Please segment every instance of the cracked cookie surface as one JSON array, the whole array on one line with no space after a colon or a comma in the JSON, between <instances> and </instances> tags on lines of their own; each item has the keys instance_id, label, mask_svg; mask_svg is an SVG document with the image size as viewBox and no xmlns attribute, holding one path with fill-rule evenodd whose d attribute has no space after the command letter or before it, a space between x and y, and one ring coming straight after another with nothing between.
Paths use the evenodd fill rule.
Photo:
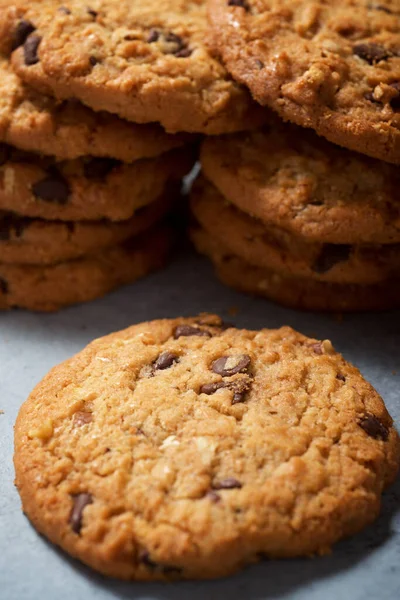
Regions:
<instances>
[{"instance_id":1,"label":"cracked cookie surface","mask_svg":"<svg viewBox=\"0 0 400 600\"><path fill-rule=\"evenodd\" d=\"M378 3L367 0L335 0L335 2L291 0L209 0L209 11L214 33L214 42L228 69L238 81L248 86L257 101L274 109L285 119L315 130L330 141L388 162L400 164L400 8L397 0L384 0Z\"/></svg>"},{"instance_id":2,"label":"cracked cookie surface","mask_svg":"<svg viewBox=\"0 0 400 600\"><path fill-rule=\"evenodd\" d=\"M209 578L228 574L263 556L293 556L324 552L339 538L356 532L377 517L382 489L395 478L399 460L399 441L391 419L376 391L333 348L331 342L310 339L287 327L277 330L247 331L225 326L217 316L204 314L192 319L163 320L140 324L93 342L76 356L52 370L36 388L20 410L15 429L15 455L16 481L26 513L38 530L69 553L107 575L144 580L176 578Z\"/></svg>"},{"instance_id":3,"label":"cracked cookie surface","mask_svg":"<svg viewBox=\"0 0 400 600\"><path fill-rule=\"evenodd\" d=\"M12 62L22 79L36 88L50 90L58 98L76 98L96 110L105 110L137 123L159 122L168 132L184 131L211 134L240 130L259 124L263 117L263 111L254 103L246 89L235 82L207 46L206 6L204 0L167 0L151 3L141 0L94 0L90 3L79 0L65 2L16 0L12 3L0 2L0 32L4 32L2 44L5 52L14 49Z\"/></svg>"}]
</instances>

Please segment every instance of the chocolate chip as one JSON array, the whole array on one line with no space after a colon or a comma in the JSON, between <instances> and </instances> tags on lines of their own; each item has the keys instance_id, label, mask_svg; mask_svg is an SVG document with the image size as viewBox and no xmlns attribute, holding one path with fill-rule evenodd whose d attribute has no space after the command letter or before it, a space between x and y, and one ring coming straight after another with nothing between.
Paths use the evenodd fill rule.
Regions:
<instances>
[{"instance_id":1,"label":"chocolate chip","mask_svg":"<svg viewBox=\"0 0 400 600\"><path fill-rule=\"evenodd\" d=\"M235 392L233 396L232 404L240 403L245 401L245 398L246 396L245 392Z\"/></svg>"},{"instance_id":2,"label":"chocolate chip","mask_svg":"<svg viewBox=\"0 0 400 600\"><path fill-rule=\"evenodd\" d=\"M170 368L174 363L178 362L179 358L180 357L176 354L171 352L166 352L162 353L156 360L153 365L154 369L157 370L164 370Z\"/></svg>"},{"instance_id":3,"label":"chocolate chip","mask_svg":"<svg viewBox=\"0 0 400 600\"><path fill-rule=\"evenodd\" d=\"M237 479L230 477L232 478L227 478L213 483L213 486L212 486L214 490L227 489L241 488L242 486L241 481L240 483Z\"/></svg>"},{"instance_id":4,"label":"chocolate chip","mask_svg":"<svg viewBox=\"0 0 400 600\"><path fill-rule=\"evenodd\" d=\"M9 290L8 282L4 279L5 278L0 277L0 292L3 294L7 294Z\"/></svg>"},{"instance_id":5,"label":"chocolate chip","mask_svg":"<svg viewBox=\"0 0 400 600\"><path fill-rule=\"evenodd\" d=\"M23 45L24 51L24 57L25 65L30 66L37 64L39 62L39 58L37 52L42 39L39 35L30 35Z\"/></svg>"},{"instance_id":6,"label":"chocolate chip","mask_svg":"<svg viewBox=\"0 0 400 600\"><path fill-rule=\"evenodd\" d=\"M261 60L257 59L256 58L255 63L256 65L259 70L263 69L265 65L264 64Z\"/></svg>"},{"instance_id":7,"label":"chocolate chip","mask_svg":"<svg viewBox=\"0 0 400 600\"><path fill-rule=\"evenodd\" d=\"M364 94L364 98L370 102L377 104L380 104L378 100L376 100L372 92L366 92L368 93Z\"/></svg>"},{"instance_id":8,"label":"chocolate chip","mask_svg":"<svg viewBox=\"0 0 400 600\"><path fill-rule=\"evenodd\" d=\"M320 355L324 354L323 353L322 343L321 342L317 342L317 343L311 345L312 350L317 354Z\"/></svg>"},{"instance_id":9,"label":"chocolate chip","mask_svg":"<svg viewBox=\"0 0 400 600\"><path fill-rule=\"evenodd\" d=\"M60 173L55 171L48 176L32 185L32 193L37 198L47 202L53 202L62 205L67 203L71 192L69 184Z\"/></svg>"},{"instance_id":10,"label":"chocolate chip","mask_svg":"<svg viewBox=\"0 0 400 600\"><path fill-rule=\"evenodd\" d=\"M138 557L139 561L148 567L152 569L156 569L158 565L155 562L151 560L149 552L145 550L141 550L139 553Z\"/></svg>"},{"instance_id":11,"label":"chocolate chip","mask_svg":"<svg viewBox=\"0 0 400 600\"><path fill-rule=\"evenodd\" d=\"M58 12L63 13L61 14L69 15L71 14L71 10L68 8L64 6L62 6L58 8Z\"/></svg>"},{"instance_id":12,"label":"chocolate chip","mask_svg":"<svg viewBox=\"0 0 400 600\"><path fill-rule=\"evenodd\" d=\"M4 164L10 160L12 152L11 147L6 144L1 143L0 146L0 166L4 165Z\"/></svg>"},{"instance_id":13,"label":"chocolate chip","mask_svg":"<svg viewBox=\"0 0 400 600\"><path fill-rule=\"evenodd\" d=\"M182 58L188 57L192 54L192 50L191 49L186 47L187 48L182 48L182 49L174 53L176 57L184 57Z\"/></svg>"},{"instance_id":14,"label":"chocolate chip","mask_svg":"<svg viewBox=\"0 0 400 600\"><path fill-rule=\"evenodd\" d=\"M219 494L212 490L211 490L207 492L206 497L207 498L213 503L218 503L221 501L221 497Z\"/></svg>"},{"instance_id":15,"label":"chocolate chip","mask_svg":"<svg viewBox=\"0 0 400 600\"><path fill-rule=\"evenodd\" d=\"M370 64L371 65L375 64L381 61L386 60L394 55L383 46L373 43L362 43L354 46L353 49L353 53Z\"/></svg>"},{"instance_id":16,"label":"chocolate chip","mask_svg":"<svg viewBox=\"0 0 400 600\"><path fill-rule=\"evenodd\" d=\"M377 5L371 4L373 5L368 5L368 8L374 10L376 10L384 12L388 14L393 14L393 10L392 12L388 7L381 5Z\"/></svg>"},{"instance_id":17,"label":"chocolate chip","mask_svg":"<svg viewBox=\"0 0 400 600\"><path fill-rule=\"evenodd\" d=\"M80 494L73 496L73 507L70 514L69 522L73 531L78 534L81 532L82 524L83 512L86 506L93 503L93 499L91 494L87 493L80 493Z\"/></svg>"},{"instance_id":18,"label":"chocolate chip","mask_svg":"<svg viewBox=\"0 0 400 600\"><path fill-rule=\"evenodd\" d=\"M386 426L374 415L370 413L366 413L366 415L359 420L358 424L367 434L375 439L380 439L384 441L388 439L389 432Z\"/></svg>"},{"instance_id":19,"label":"chocolate chip","mask_svg":"<svg viewBox=\"0 0 400 600\"><path fill-rule=\"evenodd\" d=\"M98 60L95 56L90 56L89 58L89 62L91 66L93 66L97 65L99 61Z\"/></svg>"},{"instance_id":20,"label":"chocolate chip","mask_svg":"<svg viewBox=\"0 0 400 600\"><path fill-rule=\"evenodd\" d=\"M208 383L201 386L199 392L207 395L211 395L215 393L218 389L225 388L229 385L228 384L222 381L220 382L212 383Z\"/></svg>"},{"instance_id":21,"label":"chocolate chip","mask_svg":"<svg viewBox=\"0 0 400 600\"><path fill-rule=\"evenodd\" d=\"M393 110L400 110L400 82L395 82L397 83L392 83L391 86L393 88L397 91L397 95L390 100L390 104Z\"/></svg>"},{"instance_id":22,"label":"chocolate chip","mask_svg":"<svg viewBox=\"0 0 400 600\"><path fill-rule=\"evenodd\" d=\"M80 427L81 426L91 423L93 419L93 416L91 412L79 411L74 414L73 420L74 426Z\"/></svg>"},{"instance_id":23,"label":"chocolate chip","mask_svg":"<svg viewBox=\"0 0 400 600\"><path fill-rule=\"evenodd\" d=\"M32 219L25 217L21 217L13 213L9 212L0 212L0 241L5 241L9 240L11 236L11 233L13 230L16 237L21 237L24 230L32 221Z\"/></svg>"},{"instance_id":24,"label":"chocolate chip","mask_svg":"<svg viewBox=\"0 0 400 600\"><path fill-rule=\"evenodd\" d=\"M188 325L178 325L173 332L173 336L176 340L180 337L198 336L211 337L211 335L208 331L204 330Z\"/></svg>"},{"instance_id":25,"label":"chocolate chip","mask_svg":"<svg viewBox=\"0 0 400 600\"><path fill-rule=\"evenodd\" d=\"M224 377L228 377L248 370L251 360L248 355L242 354L244 355L228 356L223 356L217 359L212 363L211 368L214 372Z\"/></svg>"},{"instance_id":26,"label":"chocolate chip","mask_svg":"<svg viewBox=\"0 0 400 600\"><path fill-rule=\"evenodd\" d=\"M86 9L88 14L94 18L96 18L98 16L98 12L93 9L89 7L87 7L87 9Z\"/></svg>"},{"instance_id":27,"label":"chocolate chip","mask_svg":"<svg viewBox=\"0 0 400 600\"><path fill-rule=\"evenodd\" d=\"M320 274L326 273L337 264L348 260L352 250L352 245L328 244L323 244L322 248L312 267L313 271Z\"/></svg>"},{"instance_id":28,"label":"chocolate chip","mask_svg":"<svg viewBox=\"0 0 400 600\"><path fill-rule=\"evenodd\" d=\"M100 180L106 178L110 174L112 170L121 165L121 162L115 159L114 158L92 158L84 164L84 174L86 178L91 179L98 179Z\"/></svg>"},{"instance_id":29,"label":"chocolate chip","mask_svg":"<svg viewBox=\"0 0 400 600\"><path fill-rule=\"evenodd\" d=\"M342 374L338 373L336 376L336 380L337 379L344 382L346 381L346 377Z\"/></svg>"},{"instance_id":30,"label":"chocolate chip","mask_svg":"<svg viewBox=\"0 0 400 600\"><path fill-rule=\"evenodd\" d=\"M154 29L151 29L148 36L147 40L147 43L152 43L157 42L160 36L160 32Z\"/></svg>"},{"instance_id":31,"label":"chocolate chip","mask_svg":"<svg viewBox=\"0 0 400 600\"><path fill-rule=\"evenodd\" d=\"M31 21L23 19L18 24L13 35L12 48L13 51L24 44L30 34L34 32L36 28Z\"/></svg>"},{"instance_id":32,"label":"chocolate chip","mask_svg":"<svg viewBox=\"0 0 400 600\"><path fill-rule=\"evenodd\" d=\"M242 7L243 8L247 11L249 10L249 7L246 1L247 0L228 0L228 6Z\"/></svg>"}]
</instances>

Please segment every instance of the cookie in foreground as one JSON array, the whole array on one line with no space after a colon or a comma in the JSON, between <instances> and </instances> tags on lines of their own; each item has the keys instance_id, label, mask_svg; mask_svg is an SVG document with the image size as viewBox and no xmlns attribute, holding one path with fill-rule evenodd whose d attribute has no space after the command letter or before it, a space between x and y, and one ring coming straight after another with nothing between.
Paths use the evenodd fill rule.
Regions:
<instances>
[{"instance_id":1,"label":"cookie in foreground","mask_svg":"<svg viewBox=\"0 0 400 600\"><path fill-rule=\"evenodd\" d=\"M263 556L286 557L325 553L338 539L355 533L378 517L382 490L395 479L399 463L399 439L382 399L361 374L335 351L331 343L308 338L286 327L276 330L247 331L225 326L219 317L205 314L189 319L160 320L141 324L95 341L76 356L53 369L35 389L20 410L15 429L15 456L16 480L25 512L38 531L68 552L100 572L125 579L162 580L173 578L212 578L230 574Z\"/></svg>"}]
</instances>

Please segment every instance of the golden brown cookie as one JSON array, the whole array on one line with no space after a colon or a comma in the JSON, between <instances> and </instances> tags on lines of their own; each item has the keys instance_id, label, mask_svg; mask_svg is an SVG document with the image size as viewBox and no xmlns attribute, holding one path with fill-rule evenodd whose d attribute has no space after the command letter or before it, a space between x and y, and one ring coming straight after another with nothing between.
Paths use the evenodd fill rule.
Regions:
<instances>
[{"instance_id":1,"label":"golden brown cookie","mask_svg":"<svg viewBox=\"0 0 400 600\"><path fill-rule=\"evenodd\" d=\"M25 512L39 532L74 556L103 573L127 579L154 580L177 578L209 578L227 575L263 556L284 557L324 553L340 538L355 533L378 517L382 489L396 477L399 461L399 439L381 398L356 368L347 363L328 340L309 339L287 327L276 330L251 331L225 327L217 316L204 314L194 318L146 322L95 341L75 357L54 368L35 389L20 410L15 429L15 457L16 481Z\"/></svg>"},{"instance_id":2,"label":"golden brown cookie","mask_svg":"<svg viewBox=\"0 0 400 600\"><path fill-rule=\"evenodd\" d=\"M212 238L218 241L235 255L254 266L269 269L280 273L284 276L292 276L342 284L346 283L368 285L386 281L392 278L400 278L400 244L369 245L332 244L306 240L281 228L265 224L260 220L245 213L223 198L215 186L200 176L194 184L191 194L191 210L196 219Z\"/></svg>"},{"instance_id":3,"label":"golden brown cookie","mask_svg":"<svg viewBox=\"0 0 400 600\"><path fill-rule=\"evenodd\" d=\"M149 228L162 218L173 205L179 196L179 189L174 189L172 185L159 199L139 209L132 218L126 221L114 222L105 220L97 221L49 221L20 216L14 213L0 213L0 264L50 265L75 259L88 254L96 254L106 248L120 244L131 237L135 236Z\"/></svg>"},{"instance_id":4,"label":"golden brown cookie","mask_svg":"<svg viewBox=\"0 0 400 600\"><path fill-rule=\"evenodd\" d=\"M49 266L0 264L0 309L21 308L38 311L54 311L66 306L89 301L100 297L120 286L132 282L165 265L172 243L172 232L164 226L159 226L116 246L104 249L97 254Z\"/></svg>"},{"instance_id":5,"label":"golden brown cookie","mask_svg":"<svg viewBox=\"0 0 400 600\"><path fill-rule=\"evenodd\" d=\"M192 167L194 158L191 149L177 149L156 158L146 159L130 164L125 164L113 159L86 157L70 161L57 162L53 157L41 157L35 154L22 152L6 145L0 145L0 210L16 213L23 216L52 220L74 221L108 219L114 221L130 219L138 209L152 202L161 195L168 184L174 181L179 181Z\"/></svg>"},{"instance_id":6,"label":"golden brown cookie","mask_svg":"<svg viewBox=\"0 0 400 600\"><path fill-rule=\"evenodd\" d=\"M400 204L398 200L398 190L400 186L400 172L399 168L341 148L327 142L310 131L282 123L271 117L269 125L257 131L205 140L201 154L202 167L206 176L230 202L268 224L279 226L306 239L335 244L359 244L400 243Z\"/></svg>"},{"instance_id":7,"label":"golden brown cookie","mask_svg":"<svg viewBox=\"0 0 400 600\"><path fill-rule=\"evenodd\" d=\"M392 163L400 164L400 6L398 0L384 0L377 2L366 0L345 0L305 2L301 0L209 0L208 5L214 33L214 42L228 69L237 81L248 86L255 99L262 104L271 106L285 119L313 129L334 143Z\"/></svg>"},{"instance_id":8,"label":"golden brown cookie","mask_svg":"<svg viewBox=\"0 0 400 600\"><path fill-rule=\"evenodd\" d=\"M153 157L184 144L190 136L166 134L160 126L155 124L139 125L125 121L104 112L94 112L75 101L58 102L54 99L36 92L24 84L13 71L8 60L0 57L0 141L28 151L54 156L61 160L71 160L84 156L110 157L129 163L140 159Z\"/></svg>"},{"instance_id":9,"label":"golden brown cookie","mask_svg":"<svg viewBox=\"0 0 400 600\"><path fill-rule=\"evenodd\" d=\"M234 82L221 63L214 58L207 45L208 32L205 1L165 0L152 4L143 0L94 0L90 3L80 0L57 1L51 0L17 1L0 3L0 34L4 31L3 50L14 50L12 62L22 79L41 91L50 89L58 99L76 98L97 111L103 110L137 123L159 122L169 132L183 131L213 134L245 129L260 123L264 113L252 100L247 90Z\"/></svg>"},{"instance_id":10,"label":"golden brown cookie","mask_svg":"<svg viewBox=\"0 0 400 600\"><path fill-rule=\"evenodd\" d=\"M288 307L302 310L339 312L376 311L400 308L400 278L386 280L379 283L368 285L333 283L300 277L290 276L278 271L250 264L234 254L225 246L210 236L204 229L194 226L190 231L191 238L197 250L211 259L220 280L225 284L238 290L249 294L266 298Z\"/></svg>"}]
</instances>

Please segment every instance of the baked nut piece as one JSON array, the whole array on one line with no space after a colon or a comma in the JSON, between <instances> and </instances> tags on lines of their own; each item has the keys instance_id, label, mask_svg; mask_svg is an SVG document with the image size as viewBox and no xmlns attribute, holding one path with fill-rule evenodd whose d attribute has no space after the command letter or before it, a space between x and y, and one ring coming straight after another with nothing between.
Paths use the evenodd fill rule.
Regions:
<instances>
[{"instance_id":1,"label":"baked nut piece","mask_svg":"<svg viewBox=\"0 0 400 600\"><path fill-rule=\"evenodd\" d=\"M46 312L55 311L69 305L90 301L103 296L117 287L133 282L164 266L168 260L174 237L169 228L160 224L154 228L128 240L121 244L103 249L96 254L48 266L13 264L0 264L0 310L19 308Z\"/></svg>"},{"instance_id":2,"label":"baked nut piece","mask_svg":"<svg viewBox=\"0 0 400 600\"><path fill-rule=\"evenodd\" d=\"M45 157L17 150L9 146L0 144L0 210L19 214L23 216L51 220L71 221L108 219L114 221L129 220L138 209L156 200L172 182L178 181L193 168L194 157L191 149L181 149L173 150L157 158L145 159L128 164L109 158L82 157L73 161L58 162L52 157Z\"/></svg>"},{"instance_id":3,"label":"baked nut piece","mask_svg":"<svg viewBox=\"0 0 400 600\"><path fill-rule=\"evenodd\" d=\"M214 34L214 42L228 69L237 81L247 85L257 101L274 109L285 119L310 128L335 143L385 161L400 164L400 6L397 0L386 0L375 2L368 0L337 0L333 2L292 0L208 0L209 12Z\"/></svg>"},{"instance_id":4,"label":"baked nut piece","mask_svg":"<svg viewBox=\"0 0 400 600\"><path fill-rule=\"evenodd\" d=\"M204 174L218 189L224 197L243 211L257 217L267 224L278 226L306 240L337 244L382 244L400 242L400 205L397 192L400 187L400 168L340 148L318 137L312 132L271 119L269 124L257 131L206 139L202 147L201 161Z\"/></svg>"},{"instance_id":5,"label":"baked nut piece","mask_svg":"<svg viewBox=\"0 0 400 600\"><path fill-rule=\"evenodd\" d=\"M195 182L191 192L191 210L196 220L207 232L211 237L244 261L252 265L277 272L284 276L300 277L333 283L370 285L400 278L400 244L335 244L305 239L275 225L268 225L259 219L242 211L225 199L215 187L201 175Z\"/></svg>"},{"instance_id":6,"label":"baked nut piece","mask_svg":"<svg viewBox=\"0 0 400 600\"><path fill-rule=\"evenodd\" d=\"M191 228L190 235L197 250L212 260L217 276L224 284L251 295L263 297L290 308L315 311L345 312L376 311L400 308L400 278L391 278L369 285L323 281L312 278L290 274L284 271L255 265L246 261L232 252L230 248L211 236L206 230L195 225Z\"/></svg>"},{"instance_id":7,"label":"baked nut piece","mask_svg":"<svg viewBox=\"0 0 400 600\"><path fill-rule=\"evenodd\" d=\"M227 575L263 556L280 557L325 553L334 542L363 528L378 516L382 489L396 477L399 461L399 439L380 396L353 366L336 353L330 341L310 339L286 327L276 330L247 331L224 326L219 317L203 314L196 318L154 321L138 325L95 341L75 357L54 368L35 389L20 410L15 429L15 458L16 480L25 513L39 531L72 555L103 573L127 579L160 580L175 578L209 578Z\"/></svg>"},{"instance_id":8,"label":"baked nut piece","mask_svg":"<svg viewBox=\"0 0 400 600\"><path fill-rule=\"evenodd\" d=\"M189 136L168 134L157 124L139 125L122 120L115 116L103 112L95 113L78 102L69 100L62 102L36 92L24 84L14 72L8 60L0 57L0 140L21 149L47 155L55 156L59 160L70 160L85 156L111 157L129 163L140 159L153 157L180 146L190 139Z\"/></svg>"},{"instance_id":9,"label":"baked nut piece","mask_svg":"<svg viewBox=\"0 0 400 600\"><path fill-rule=\"evenodd\" d=\"M213 134L245 129L260 123L264 112L252 101L249 93L232 79L220 62L213 56L207 45L208 30L205 1L165 0L152 4L145 0L94 0L88 5L86 1L20 0L11 3L4 0L0 3L0 32L3 36L3 51L14 51L12 63L23 80L42 91L51 91L59 99L76 98L96 110L104 110L136 123L159 122L169 132L183 131Z\"/></svg>"}]
</instances>

